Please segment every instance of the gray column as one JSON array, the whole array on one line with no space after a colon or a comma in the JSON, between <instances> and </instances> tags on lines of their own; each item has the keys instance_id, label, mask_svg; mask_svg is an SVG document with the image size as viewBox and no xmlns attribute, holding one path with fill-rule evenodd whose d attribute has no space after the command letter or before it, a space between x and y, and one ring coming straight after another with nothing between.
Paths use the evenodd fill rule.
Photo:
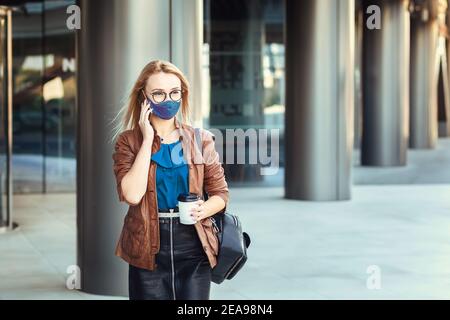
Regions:
<instances>
[{"instance_id":1,"label":"gray column","mask_svg":"<svg viewBox=\"0 0 450 320\"><path fill-rule=\"evenodd\" d=\"M305 0L301 1L290 0L286 2L286 70L285 159L285 198L308 200L345 200L351 198L351 161L353 137L354 69L354 52L355 6L353 0Z\"/></svg>"},{"instance_id":2,"label":"gray column","mask_svg":"<svg viewBox=\"0 0 450 320\"><path fill-rule=\"evenodd\" d=\"M445 37L441 36L439 40L440 44L440 52L441 50L440 59L439 75L438 90L438 137L448 137L450 134L450 87L447 54L446 41Z\"/></svg>"},{"instance_id":3,"label":"gray column","mask_svg":"<svg viewBox=\"0 0 450 320\"><path fill-rule=\"evenodd\" d=\"M363 132L361 150L361 164L371 166L391 166L406 165L408 143L409 125L408 109L409 105L409 80L410 18L408 8L409 1L397 0L379 0L375 1L365 1L363 9L366 13L369 6L375 5L380 8L381 20L381 29L370 29L364 26L363 43ZM372 10L366 17L371 16Z\"/></svg>"},{"instance_id":4,"label":"gray column","mask_svg":"<svg viewBox=\"0 0 450 320\"><path fill-rule=\"evenodd\" d=\"M439 27L435 5L437 1L415 0L415 6L416 10L413 13L411 21L411 70L410 113L410 137L409 146L412 148L431 148L435 147L438 136L437 103L439 56L438 55L438 43Z\"/></svg>"},{"instance_id":5,"label":"gray column","mask_svg":"<svg viewBox=\"0 0 450 320\"><path fill-rule=\"evenodd\" d=\"M449 41L442 35L440 41L442 51L441 54L441 62L439 86L438 117L439 122L438 125L438 131L439 137L446 137L450 136L450 65L449 61L450 53L450 48ZM446 30L447 35L449 34L450 22L450 12L448 4L446 2L447 10L443 11L440 17L443 29Z\"/></svg>"},{"instance_id":6,"label":"gray column","mask_svg":"<svg viewBox=\"0 0 450 320\"><path fill-rule=\"evenodd\" d=\"M77 40L78 86L77 187L77 234L78 264L81 270L82 290L89 293L128 296L127 277L128 265L113 254L128 206L118 201L115 179L112 169L113 144L109 143L112 133L110 122L114 117L128 94L141 69L151 60L158 58L170 60L170 26L169 1L149 0L135 0L131 1L115 0L80 0L82 18Z\"/></svg>"},{"instance_id":7,"label":"gray column","mask_svg":"<svg viewBox=\"0 0 450 320\"><path fill-rule=\"evenodd\" d=\"M203 40L203 0L172 0L172 35L171 39L172 47L172 61L186 76L191 84L190 93L191 119L192 124L198 127L203 125L203 118L209 106L209 101L206 100L209 95L204 88L205 81L202 68Z\"/></svg>"},{"instance_id":8,"label":"gray column","mask_svg":"<svg viewBox=\"0 0 450 320\"><path fill-rule=\"evenodd\" d=\"M362 8L362 0L356 0L355 5L355 27L356 25L355 32L355 83L354 118L354 149L360 149L362 137L363 98L362 93L362 58L363 34L363 30L365 26L364 14Z\"/></svg>"}]
</instances>

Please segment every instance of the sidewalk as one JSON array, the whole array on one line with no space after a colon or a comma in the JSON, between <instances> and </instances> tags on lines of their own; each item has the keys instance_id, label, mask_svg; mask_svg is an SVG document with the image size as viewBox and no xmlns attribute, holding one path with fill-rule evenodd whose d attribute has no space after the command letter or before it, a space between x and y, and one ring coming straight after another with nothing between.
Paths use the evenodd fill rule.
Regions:
<instances>
[{"instance_id":1,"label":"sidewalk","mask_svg":"<svg viewBox=\"0 0 450 320\"><path fill-rule=\"evenodd\" d=\"M338 202L309 202L282 199L283 188L239 188L231 189L229 210L240 215L245 230L252 238L248 262L235 278L220 285L212 284L211 299L432 299L450 299L450 184L437 184L433 185L399 185L353 186L353 200ZM91 295L65 289L66 267L76 263L75 236L75 194L52 194L48 195L15 195L15 219L20 225L20 230L0 235L0 299L87 299L120 298ZM381 290L370 290L366 288L367 268L376 264L381 270Z\"/></svg>"}]
</instances>

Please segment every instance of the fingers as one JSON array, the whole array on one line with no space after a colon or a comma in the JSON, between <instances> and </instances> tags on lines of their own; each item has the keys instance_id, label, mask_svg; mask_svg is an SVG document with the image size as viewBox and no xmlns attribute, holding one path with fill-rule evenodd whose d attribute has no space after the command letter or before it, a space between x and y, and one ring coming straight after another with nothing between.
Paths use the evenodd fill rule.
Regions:
<instances>
[{"instance_id":1,"label":"fingers","mask_svg":"<svg viewBox=\"0 0 450 320\"><path fill-rule=\"evenodd\" d=\"M197 211L201 210L202 206L202 204L205 202L202 200L198 200L195 204L197 205L192 208L192 209L194 212Z\"/></svg>"},{"instance_id":2,"label":"fingers","mask_svg":"<svg viewBox=\"0 0 450 320\"><path fill-rule=\"evenodd\" d=\"M141 114L139 118L139 122L144 123L145 123L146 120L148 120L148 115L151 111L150 104L149 106L148 102L144 101L141 105Z\"/></svg>"},{"instance_id":3,"label":"fingers","mask_svg":"<svg viewBox=\"0 0 450 320\"><path fill-rule=\"evenodd\" d=\"M150 108L149 108L145 110L144 117L144 121L148 122L149 124L149 115L151 112Z\"/></svg>"},{"instance_id":4,"label":"fingers","mask_svg":"<svg viewBox=\"0 0 450 320\"><path fill-rule=\"evenodd\" d=\"M144 100L141 104L140 121L143 121L145 118L146 110L148 110L149 109L148 104L146 100Z\"/></svg>"},{"instance_id":5,"label":"fingers","mask_svg":"<svg viewBox=\"0 0 450 320\"><path fill-rule=\"evenodd\" d=\"M190 210L191 214L194 213L196 213L200 211L201 209L201 205L200 205L196 203L196 206L193 206Z\"/></svg>"},{"instance_id":6,"label":"fingers","mask_svg":"<svg viewBox=\"0 0 450 320\"><path fill-rule=\"evenodd\" d=\"M142 122L145 111L145 102L142 102L141 105L140 116L139 121Z\"/></svg>"},{"instance_id":7,"label":"fingers","mask_svg":"<svg viewBox=\"0 0 450 320\"><path fill-rule=\"evenodd\" d=\"M196 221L203 219L204 213L203 209L199 207L196 209L192 210L190 214L192 218Z\"/></svg>"},{"instance_id":8,"label":"fingers","mask_svg":"<svg viewBox=\"0 0 450 320\"><path fill-rule=\"evenodd\" d=\"M191 211L190 209L190 214L192 218L196 221L203 219L205 213L202 205L204 202L203 200L199 200L196 202L196 206L192 207Z\"/></svg>"}]
</instances>

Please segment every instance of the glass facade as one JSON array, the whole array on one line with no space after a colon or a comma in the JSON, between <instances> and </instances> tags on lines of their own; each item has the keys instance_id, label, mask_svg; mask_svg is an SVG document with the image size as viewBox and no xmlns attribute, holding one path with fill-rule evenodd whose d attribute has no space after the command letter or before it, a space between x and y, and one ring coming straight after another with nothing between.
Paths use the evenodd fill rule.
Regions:
<instances>
[{"instance_id":1,"label":"glass facade","mask_svg":"<svg viewBox=\"0 0 450 320\"><path fill-rule=\"evenodd\" d=\"M210 111L205 122L209 127L223 130L228 129L242 129L246 132L250 129L278 129L280 133L280 166L283 166L284 158L283 151L285 74L284 69L284 1L266 0L204 0L204 30L205 52L210 80ZM235 160L233 164L225 164L227 179L236 186L240 184L273 185L283 185L283 175L281 169L276 176L261 176L259 164L238 164ZM226 151L231 145L235 150L234 154L236 158L238 141L227 141L224 134L224 152L223 159L226 159ZM246 158L250 153L248 140L245 144Z\"/></svg>"},{"instance_id":2,"label":"glass facade","mask_svg":"<svg viewBox=\"0 0 450 320\"><path fill-rule=\"evenodd\" d=\"M76 188L76 87L75 32L66 28L66 8L77 1L25 1L13 15L13 145L12 172L14 193L74 192ZM209 94L207 104L209 108L203 115L205 127L221 129L280 129L280 167L283 168L284 156L283 152L284 112L284 1L270 0L204 0L204 76L209 79L204 88ZM226 164L225 168L228 180L235 185L283 185L283 169L274 176L260 176L260 164ZM236 141L223 141L236 147Z\"/></svg>"},{"instance_id":3,"label":"glass facade","mask_svg":"<svg viewBox=\"0 0 450 320\"><path fill-rule=\"evenodd\" d=\"M14 191L19 193L38 192L74 192L76 184L76 151L75 147L76 127L76 109L75 100L76 94L75 61L75 32L66 28L66 8L76 1L42 1L26 3L13 13L13 81L14 85L13 108L13 179Z\"/></svg>"}]
</instances>

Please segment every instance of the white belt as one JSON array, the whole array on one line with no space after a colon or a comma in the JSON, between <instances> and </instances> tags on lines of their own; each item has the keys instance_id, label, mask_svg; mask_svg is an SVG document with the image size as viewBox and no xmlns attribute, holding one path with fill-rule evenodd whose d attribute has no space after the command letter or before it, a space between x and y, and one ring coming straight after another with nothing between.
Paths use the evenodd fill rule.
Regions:
<instances>
[{"instance_id":1,"label":"white belt","mask_svg":"<svg viewBox=\"0 0 450 320\"><path fill-rule=\"evenodd\" d=\"M180 213L178 212L158 212L158 216L161 217L179 217L180 215Z\"/></svg>"}]
</instances>

